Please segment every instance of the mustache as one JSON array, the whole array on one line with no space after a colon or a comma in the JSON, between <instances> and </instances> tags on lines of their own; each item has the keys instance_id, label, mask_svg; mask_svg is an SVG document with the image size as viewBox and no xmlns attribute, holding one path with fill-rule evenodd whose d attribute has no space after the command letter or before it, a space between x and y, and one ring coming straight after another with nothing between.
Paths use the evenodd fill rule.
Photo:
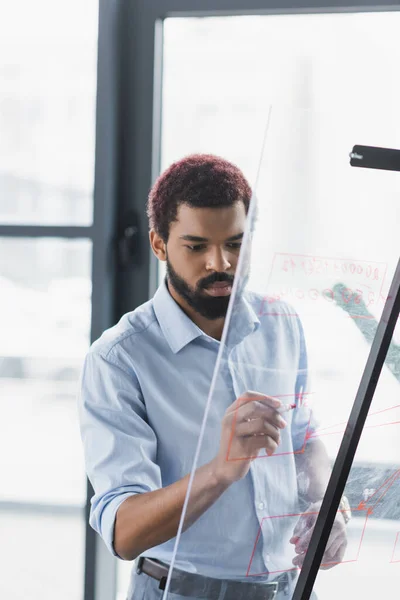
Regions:
<instances>
[{"instance_id":1,"label":"mustache","mask_svg":"<svg viewBox=\"0 0 400 600\"><path fill-rule=\"evenodd\" d=\"M232 285L234 280L234 275L229 274L225 273L214 273L199 281L196 288L201 289L206 288L211 285L218 282L223 282Z\"/></svg>"}]
</instances>

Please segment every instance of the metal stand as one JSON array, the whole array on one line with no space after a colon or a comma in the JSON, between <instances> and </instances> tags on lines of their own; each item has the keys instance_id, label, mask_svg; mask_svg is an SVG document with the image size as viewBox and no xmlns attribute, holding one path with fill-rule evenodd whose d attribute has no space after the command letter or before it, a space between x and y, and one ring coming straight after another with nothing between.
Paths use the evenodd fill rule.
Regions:
<instances>
[{"instance_id":1,"label":"metal stand","mask_svg":"<svg viewBox=\"0 0 400 600\"><path fill-rule=\"evenodd\" d=\"M336 459L299 578L293 595L292 600L309 600L339 506L374 394L400 312L400 258L397 267L362 377L340 448ZM400 171L400 150L377 148L357 145L350 154L350 165L360 167Z\"/></svg>"}]
</instances>

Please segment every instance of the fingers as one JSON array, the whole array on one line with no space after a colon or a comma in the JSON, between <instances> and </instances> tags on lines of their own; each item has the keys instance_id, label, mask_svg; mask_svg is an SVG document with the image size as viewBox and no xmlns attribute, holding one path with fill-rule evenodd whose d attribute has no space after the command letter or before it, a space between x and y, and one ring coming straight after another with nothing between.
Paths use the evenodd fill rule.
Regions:
<instances>
[{"instance_id":1,"label":"fingers","mask_svg":"<svg viewBox=\"0 0 400 600\"><path fill-rule=\"evenodd\" d=\"M263 448L270 457L277 449L280 441L278 441L266 433L264 434L255 434L245 437L240 437L241 442L241 446L246 457L250 457L257 456L258 452Z\"/></svg>"},{"instance_id":2,"label":"fingers","mask_svg":"<svg viewBox=\"0 0 400 600\"><path fill-rule=\"evenodd\" d=\"M328 570L332 568L343 561L347 545L347 540L341 539L339 547L335 555L327 555L325 553L321 564L321 570Z\"/></svg>"},{"instance_id":3,"label":"fingers","mask_svg":"<svg viewBox=\"0 0 400 600\"><path fill-rule=\"evenodd\" d=\"M228 409L225 414L224 421L224 427L229 429L241 446L240 455L244 452L247 457L255 457L263 447L267 455L271 456L276 450L281 441L280 430L286 427L286 422L277 410L281 405L280 401L270 396L251 391L245 393L234 402Z\"/></svg>"},{"instance_id":4,"label":"fingers","mask_svg":"<svg viewBox=\"0 0 400 600\"><path fill-rule=\"evenodd\" d=\"M261 418L253 419L247 421L247 420L236 425L235 430L236 435L240 437L257 436L270 436L278 445L280 442L280 430L276 426Z\"/></svg>"},{"instance_id":5,"label":"fingers","mask_svg":"<svg viewBox=\"0 0 400 600\"><path fill-rule=\"evenodd\" d=\"M332 561L333 560L337 557L336 556L342 553L344 556L344 552L347 545L347 540L343 539L342 535L338 535L329 545L327 549L326 553L329 558L330 556Z\"/></svg>"},{"instance_id":6,"label":"fingers","mask_svg":"<svg viewBox=\"0 0 400 600\"><path fill-rule=\"evenodd\" d=\"M326 570L330 569L343 560L347 544L347 537L346 532L342 525L335 527L334 524L321 564L321 569ZM315 521L313 527L307 531L299 528L297 533L296 531L297 525L290 542L295 544L296 555L291 563L298 567L302 567L304 560L314 529ZM301 518L297 526L301 527L300 523L302 520Z\"/></svg>"},{"instance_id":7,"label":"fingers","mask_svg":"<svg viewBox=\"0 0 400 600\"><path fill-rule=\"evenodd\" d=\"M292 563L294 566L298 567L302 567L304 561L305 553L302 555L297 555L293 558Z\"/></svg>"},{"instance_id":8,"label":"fingers","mask_svg":"<svg viewBox=\"0 0 400 600\"><path fill-rule=\"evenodd\" d=\"M296 556L292 560L293 565L300 567L302 566L314 528L317 516L317 514L308 514L306 513L300 517L293 532L293 535L289 542L295 545Z\"/></svg>"},{"instance_id":9,"label":"fingers","mask_svg":"<svg viewBox=\"0 0 400 600\"><path fill-rule=\"evenodd\" d=\"M275 452L281 441L280 429L286 428L286 423L279 413L270 407L258 401L252 401L239 408L236 415L231 414L232 425L235 435L241 439L246 438L253 440L246 444L247 451L251 451L251 455L257 454L260 449L265 448L266 453L270 456Z\"/></svg>"},{"instance_id":10,"label":"fingers","mask_svg":"<svg viewBox=\"0 0 400 600\"><path fill-rule=\"evenodd\" d=\"M239 408L236 413L236 424L246 421L250 421L256 419L261 419L266 421L275 426L276 428L281 429L285 428L287 424L285 420L276 410L265 404L259 401L252 401L251 403L247 403Z\"/></svg>"},{"instance_id":11,"label":"fingers","mask_svg":"<svg viewBox=\"0 0 400 600\"><path fill-rule=\"evenodd\" d=\"M339 562L342 562L347 546L347 535L344 526L339 526L333 530L329 539L324 558L322 562L329 562L334 563L330 566L333 566ZM326 568L330 568L328 564Z\"/></svg>"},{"instance_id":12,"label":"fingers","mask_svg":"<svg viewBox=\"0 0 400 600\"><path fill-rule=\"evenodd\" d=\"M295 543L295 552L298 554L302 554L306 552L309 546L314 530L314 525L298 537ZM332 534L331 535L325 550L324 556L334 556L338 547L336 548L338 535Z\"/></svg>"},{"instance_id":13,"label":"fingers","mask_svg":"<svg viewBox=\"0 0 400 600\"><path fill-rule=\"evenodd\" d=\"M259 401L264 404L272 408L276 409L281 408L282 404L280 400L274 397L254 391L249 390L244 394L240 397L246 401Z\"/></svg>"},{"instance_id":14,"label":"fingers","mask_svg":"<svg viewBox=\"0 0 400 600\"><path fill-rule=\"evenodd\" d=\"M247 391L242 395L228 408L227 413L235 412L237 410L242 406L250 402L258 401L259 402L276 410L281 407L281 402L277 399L270 396L253 391Z\"/></svg>"},{"instance_id":15,"label":"fingers","mask_svg":"<svg viewBox=\"0 0 400 600\"><path fill-rule=\"evenodd\" d=\"M306 513L300 517L294 529L292 539L291 537L290 543L296 544L299 539L310 529L314 527L318 514L318 513L313 514L313 513L310 514Z\"/></svg>"},{"instance_id":16,"label":"fingers","mask_svg":"<svg viewBox=\"0 0 400 600\"><path fill-rule=\"evenodd\" d=\"M314 527L310 528L312 529L309 529L300 537L295 545L295 551L297 554L301 554L306 552L308 548L314 529Z\"/></svg>"}]
</instances>

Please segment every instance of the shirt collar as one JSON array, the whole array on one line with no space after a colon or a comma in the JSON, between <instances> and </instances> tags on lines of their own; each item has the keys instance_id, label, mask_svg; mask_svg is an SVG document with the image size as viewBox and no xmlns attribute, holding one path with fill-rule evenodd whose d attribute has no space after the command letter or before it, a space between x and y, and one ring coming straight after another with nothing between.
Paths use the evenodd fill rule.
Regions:
<instances>
[{"instance_id":1,"label":"shirt collar","mask_svg":"<svg viewBox=\"0 0 400 600\"><path fill-rule=\"evenodd\" d=\"M241 297L237 297L235 304L233 308L230 320L230 329L228 333L227 340L228 347L236 345L249 335L257 330L260 325L260 321L255 312L251 304L250 298L245 293Z\"/></svg>"},{"instance_id":2,"label":"shirt collar","mask_svg":"<svg viewBox=\"0 0 400 600\"><path fill-rule=\"evenodd\" d=\"M192 341L205 333L189 318L175 301L170 294L164 279L155 294L153 300L154 310L161 329L171 349L175 354Z\"/></svg>"},{"instance_id":3,"label":"shirt collar","mask_svg":"<svg viewBox=\"0 0 400 600\"><path fill-rule=\"evenodd\" d=\"M185 313L171 296L167 287L166 280L163 280L153 298L153 305L155 313L161 329L172 351L176 354L193 340L206 335ZM248 335L258 329L260 322L249 301L243 297L236 302L231 317L231 333L229 333L227 342L229 346L237 344ZM236 323L233 329L232 323Z\"/></svg>"}]
</instances>

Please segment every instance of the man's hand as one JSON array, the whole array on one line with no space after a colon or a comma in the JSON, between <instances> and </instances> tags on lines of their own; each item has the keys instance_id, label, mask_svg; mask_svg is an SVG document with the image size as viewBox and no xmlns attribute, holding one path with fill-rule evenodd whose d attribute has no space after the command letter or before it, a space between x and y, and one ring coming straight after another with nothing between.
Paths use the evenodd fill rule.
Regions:
<instances>
[{"instance_id":1,"label":"man's hand","mask_svg":"<svg viewBox=\"0 0 400 600\"><path fill-rule=\"evenodd\" d=\"M302 567L304 560L315 525L322 501L310 505L305 514L301 516L294 530L290 543L294 544L296 555L292 562L295 566ZM344 519L339 511L335 519L321 564L321 569L326 570L330 569L338 563L342 562L347 545L347 537Z\"/></svg>"},{"instance_id":2,"label":"man's hand","mask_svg":"<svg viewBox=\"0 0 400 600\"><path fill-rule=\"evenodd\" d=\"M240 397L227 409L222 422L221 440L219 452L213 462L214 471L218 480L230 484L243 478L249 470L251 462L255 459L261 449L265 449L268 455L273 455L280 443L280 430L286 427L286 422L277 410L281 407L281 402L275 398L255 392L247 392Z\"/></svg>"}]
</instances>

